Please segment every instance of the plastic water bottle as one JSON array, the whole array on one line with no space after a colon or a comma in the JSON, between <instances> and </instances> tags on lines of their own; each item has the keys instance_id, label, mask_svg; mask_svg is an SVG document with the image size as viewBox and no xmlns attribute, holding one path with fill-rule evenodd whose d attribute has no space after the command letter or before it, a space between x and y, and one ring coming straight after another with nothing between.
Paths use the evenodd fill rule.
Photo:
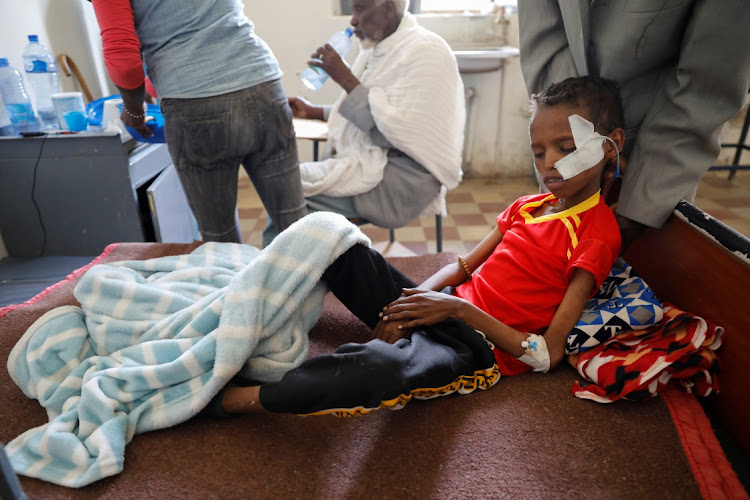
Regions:
<instances>
[{"instance_id":1,"label":"plastic water bottle","mask_svg":"<svg viewBox=\"0 0 750 500\"><path fill-rule=\"evenodd\" d=\"M7 58L0 58L0 93L2 93L3 101L12 125L17 133L30 132L36 132L40 130L40 126L35 115L29 98L24 87L23 80L20 72L9 65Z\"/></svg>"},{"instance_id":2,"label":"plastic water bottle","mask_svg":"<svg viewBox=\"0 0 750 500\"><path fill-rule=\"evenodd\" d=\"M43 127L47 129L58 127L58 120L51 97L53 94L61 92L58 72L54 57L51 51L39 42L37 35L28 35L29 42L25 47L22 53L26 78L32 89L35 99L37 113Z\"/></svg>"},{"instance_id":3,"label":"plastic water bottle","mask_svg":"<svg viewBox=\"0 0 750 500\"><path fill-rule=\"evenodd\" d=\"M4 104L2 100L2 96L0 93L0 136L12 136L16 135L15 130L11 123L10 118L8 114Z\"/></svg>"},{"instance_id":4,"label":"plastic water bottle","mask_svg":"<svg viewBox=\"0 0 750 500\"><path fill-rule=\"evenodd\" d=\"M304 85L313 90L320 90L329 76L323 69L313 66L309 66L304 71L301 76L302 81ZM329 39L327 43L331 45L342 58L346 56L351 46L351 37L354 32L353 28L349 27L345 30L334 33Z\"/></svg>"}]
</instances>

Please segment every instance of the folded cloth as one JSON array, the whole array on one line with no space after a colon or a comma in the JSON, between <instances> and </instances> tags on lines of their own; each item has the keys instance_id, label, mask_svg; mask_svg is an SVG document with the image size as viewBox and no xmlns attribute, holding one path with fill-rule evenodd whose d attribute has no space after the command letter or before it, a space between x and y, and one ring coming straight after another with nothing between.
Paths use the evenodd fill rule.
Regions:
<instances>
[{"instance_id":1,"label":"folded cloth","mask_svg":"<svg viewBox=\"0 0 750 500\"><path fill-rule=\"evenodd\" d=\"M566 344L566 354L574 354L589 349L624 331L645 329L660 322L663 316L662 306L652 290L621 256L615 262L608 276L602 283L596 294L588 301L578 322L568 336Z\"/></svg>"},{"instance_id":2,"label":"folded cloth","mask_svg":"<svg viewBox=\"0 0 750 500\"><path fill-rule=\"evenodd\" d=\"M698 395L706 396L719 390L719 361L715 352L723 344L724 328L702 318L681 310L666 302L663 304L664 320L649 329L626 331L597 346L577 355L570 356L571 362L585 379L593 383L584 387L576 381L571 392L577 397L607 403L622 399L638 401L650 398L671 381L678 381L683 385L695 390Z\"/></svg>"},{"instance_id":3,"label":"folded cloth","mask_svg":"<svg viewBox=\"0 0 750 500\"><path fill-rule=\"evenodd\" d=\"M7 364L12 379L28 397L38 399L48 412L49 423L26 432L5 446L11 463L17 473L76 488L122 471L125 446L135 434L179 424L197 414L235 375L259 381L277 380L308 357L308 332L320 314L326 289L319 277L336 258L356 243L369 244L368 238L342 216L319 211L304 218L283 232L263 252L251 246L229 243L206 243L190 254L93 266L82 278L74 292L82 307L66 306L52 309L35 322L13 348Z\"/></svg>"}]
</instances>

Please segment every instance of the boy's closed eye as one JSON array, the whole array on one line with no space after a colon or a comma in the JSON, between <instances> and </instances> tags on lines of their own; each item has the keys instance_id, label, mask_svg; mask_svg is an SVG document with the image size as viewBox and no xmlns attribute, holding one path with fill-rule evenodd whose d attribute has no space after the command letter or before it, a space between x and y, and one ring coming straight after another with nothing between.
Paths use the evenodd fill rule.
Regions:
<instances>
[{"instance_id":1,"label":"boy's closed eye","mask_svg":"<svg viewBox=\"0 0 750 500\"><path fill-rule=\"evenodd\" d=\"M558 152L565 156L573 152L577 149L575 146L561 146L563 145L557 147ZM546 151L542 150L533 151L534 158L540 159L544 157Z\"/></svg>"}]
</instances>

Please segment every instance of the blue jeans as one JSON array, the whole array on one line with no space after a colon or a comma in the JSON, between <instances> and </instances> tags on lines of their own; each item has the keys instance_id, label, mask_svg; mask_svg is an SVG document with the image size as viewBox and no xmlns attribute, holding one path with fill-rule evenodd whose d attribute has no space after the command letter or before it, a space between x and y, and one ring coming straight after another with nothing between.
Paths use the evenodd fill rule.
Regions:
<instances>
[{"instance_id":1,"label":"blue jeans","mask_svg":"<svg viewBox=\"0 0 750 500\"><path fill-rule=\"evenodd\" d=\"M257 192L275 226L282 230L307 214L300 177L296 139L292 122L292 112L280 81L275 80L242 90L212 97L188 99L166 98L161 101L161 108L165 118L165 135L169 151L204 241L241 242L241 237L235 218L239 164L243 165Z\"/></svg>"}]
</instances>

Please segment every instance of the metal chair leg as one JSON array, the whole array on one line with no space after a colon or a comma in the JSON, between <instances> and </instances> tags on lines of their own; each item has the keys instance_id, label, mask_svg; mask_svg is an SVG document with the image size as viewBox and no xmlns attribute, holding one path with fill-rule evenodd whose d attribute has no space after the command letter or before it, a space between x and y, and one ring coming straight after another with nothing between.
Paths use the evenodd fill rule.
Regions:
<instances>
[{"instance_id":1,"label":"metal chair leg","mask_svg":"<svg viewBox=\"0 0 750 500\"><path fill-rule=\"evenodd\" d=\"M743 124L734 157L731 165L739 165L740 159L743 151L750 148L750 146L746 145L746 141L748 133L748 129L750 128L750 107L746 112L745 118ZM729 175L728 180L732 181L736 173L737 169L731 169Z\"/></svg>"},{"instance_id":2,"label":"metal chair leg","mask_svg":"<svg viewBox=\"0 0 750 500\"><path fill-rule=\"evenodd\" d=\"M441 214L436 214L435 219L436 217L436 241L437 253L442 252L442 218Z\"/></svg>"},{"instance_id":3,"label":"metal chair leg","mask_svg":"<svg viewBox=\"0 0 750 500\"><path fill-rule=\"evenodd\" d=\"M707 170L728 170L729 172L728 181L732 181L736 174L736 170L750 170L750 165L739 165L743 151L750 151L750 144L746 143L748 133L748 129L750 129L750 107L745 109L745 116L739 139L737 143L723 143L719 146L722 148L735 148L735 154L731 163L727 165L713 165ZM750 95L750 88L748 92Z\"/></svg>"},{"instance_id":4,"label":"metal chair leg","mask_svg":"<svg viewBox=\"0 0 750 500\"><path fill-rule=\"evenodd\" d=\"M442 217L439 213L435 215L436 225L436 241L437 253L441 253L443 248L442 241ZM348 220L358 226L365 224L371 224L373 223L363 218L354 218ZM389 238L391 243L395 243L395 229L389 229Z\"/></svg>"}]
</instances>

